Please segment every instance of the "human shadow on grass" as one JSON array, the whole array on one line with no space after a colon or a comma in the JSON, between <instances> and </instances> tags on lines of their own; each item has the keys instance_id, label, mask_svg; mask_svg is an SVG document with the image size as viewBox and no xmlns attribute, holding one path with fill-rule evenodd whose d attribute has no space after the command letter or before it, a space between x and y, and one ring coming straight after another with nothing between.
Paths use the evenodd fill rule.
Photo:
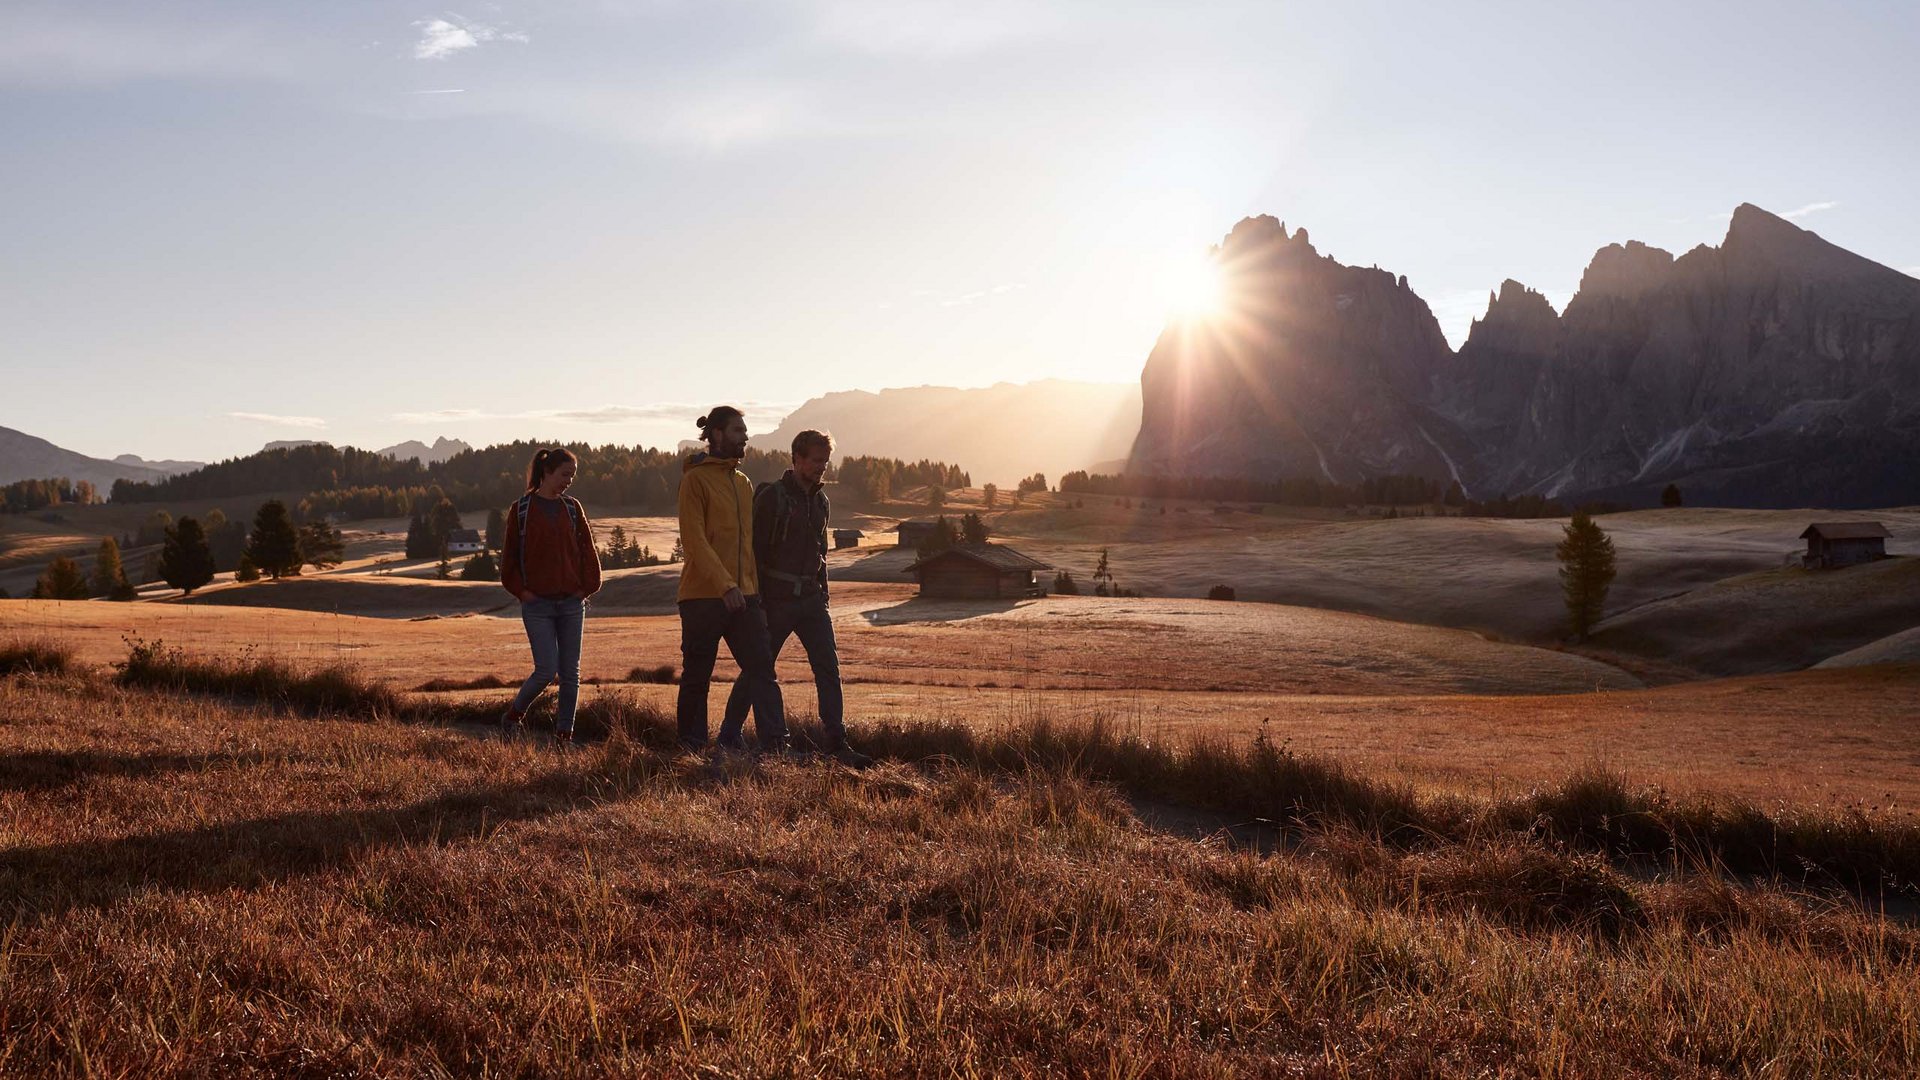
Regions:
<instances>
[{"instance_id":1,"label":"human shadow on grass","mask_svg":"<svg viewBox=\"0 0 1920 1080\"><path fill-rule=\"evenodd\" d=\"M242 821L103 840L22 847L0 852L0 920L31 923L77 910L96 909L143 892L209 892L244 889L328 871L370 852L416 844L436 845L483 835L502 824L538 820L615 796L635 778L557 767L526 782L463 788L406 806L329 811L295 811Z\"/></svg>"},{"instance_id":2,"label":"human shadow on grass","mask_svg":"<svg viewBox=\"0 0 1920 1080\"><path fill-rule=\"evenodd\" d=\"M203 771L218 768L254 766L269 760L269 755L260 753L148 754L131 754L90 751L30 751L0 755L0 792L48 792L69 786L90 778L142 778Z\"/></svg>"}]
</instances>

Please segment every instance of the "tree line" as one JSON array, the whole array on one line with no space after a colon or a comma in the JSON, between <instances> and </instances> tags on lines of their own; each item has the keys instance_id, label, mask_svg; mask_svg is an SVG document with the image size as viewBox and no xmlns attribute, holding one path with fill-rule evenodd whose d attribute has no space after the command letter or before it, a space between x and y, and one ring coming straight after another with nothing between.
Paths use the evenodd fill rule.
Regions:
<instances>
[{"instance_id":1,"label":"tree line","mask_svg":"<svg viewBox=\"0 0 1920 1080\"><path fill-rule=\"evenodd\" d=\"M64 477L42 479L23 479L0 486L0 513L22 513L35 511L58 505L91 505L102 501L96 486L91 482L85 480L74 482Z\"/></svg>"},{"instance_id":2,"label":"tree line","mask_svg":"<svg viewBox=\"0 0 1920 1080\"><path fill-rule=\"evenodd\" d=\"M1392 475L1370 478L1354 486L1308 477L1291 477L1274 480L1234 477L1177 477L1091 473L1080 469L1061 476L1059 492L1128 497L1270 503L1306 507L1389 506L1441 506L1457 510L1462 516L1529 519L1567 517L1572 511L1562 502L1535 494L1503 495L1483 500L1468 499L1458 481L1443 482L1417 475ZM1632 509L1623 503L1599 501L1580 504L1572 510L1600 515ZM1664 505L1679 505L1679 490L1671 486L1663 496Z\"/></svg>"}]
</instances>

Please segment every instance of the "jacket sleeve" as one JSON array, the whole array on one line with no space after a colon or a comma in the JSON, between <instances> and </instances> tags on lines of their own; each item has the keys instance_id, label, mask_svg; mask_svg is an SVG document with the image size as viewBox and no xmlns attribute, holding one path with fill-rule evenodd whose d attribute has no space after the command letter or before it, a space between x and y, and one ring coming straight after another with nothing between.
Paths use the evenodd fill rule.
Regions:
<instances>
[{"instance_id":1,"label":"jacket sleeve","mask_svg":"<svg viewBox=\"0 0 1920 1080\"><path fill-rule=\"evenodd\" d=\"M517 599L524 590L525 585L520 572L520 552L522 538L519 534L519 517L516 504L508 509L503 530L501 558L499 567L501 584Z\"/></svg>"},{"instance_id":2,"label":"jacket sleeve","mask_svg":"<svg viewBox=\"0 0 1920 1080\"><path fill-rule=\"evenodd\" d=\"M683 478L678 495L678 507L681 542L686 561L682 576L694 574L711 578L719 584L722 591L739 587L708 538L706 528L707 506L695 480L690 475Z\"/></svg>"},{"instance_id":3,"label":"jacket sleeve","mask_svg":"<svg viewBox=\"0 0 1920 1080\"><path fill-rule=\"evenodd\" d=\"M572 502L578 514L579 530L577 538L580 549L580 562L585 595L590 597L599 591L602 583L601 568L598 552L594 544L591 526L583 505L576 499Z\"/></svg>"},{"instance_id":4,"label":"jacket sleeve","mask_svg":"<svg viewBox=\"0 0 1920 1080\"><path fill-rule=\"evenodd\" d=\"M753 500L753 550L757 567L761 570L777 567L773 535L776 501L779 497L773 485L769 485L757 492ZM763 581L762 588L768 588Z\"/></svg>"},{"instance_id":5,"label":"jacket sleeve","mask_svg":"<svg viewBox=\"0 0 1920 1080\"><path fill-rule=\"evenodd\" d=\"M818 495L823 510L815 539L820 551L819 585L823 593L828 589L828 573L826 555L830 549L828 543L828 533L831 509L829 498L822 492Z\"/></svg>"}]
</instances>

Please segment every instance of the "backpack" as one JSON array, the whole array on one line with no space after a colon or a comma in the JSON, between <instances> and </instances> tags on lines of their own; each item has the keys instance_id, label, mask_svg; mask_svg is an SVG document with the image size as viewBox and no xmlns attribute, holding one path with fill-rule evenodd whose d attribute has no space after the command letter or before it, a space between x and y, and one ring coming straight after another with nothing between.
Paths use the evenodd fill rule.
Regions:
<instances>
[{"instance_id":1,"label":"backpack","mask_svg":"<svg viewBox=\"0 0 1920 1080\"><path fill-rule=\"evenodd\" d=\"M773 511L768 532L773 550L778 551L784 544L793 513L791 494L782 480L760 482L756 487L754 501L757 509L762 497L771 491Z\"/></svg>"},{"instance_id":2,"label":"backpack","mask_svg":"<svg viewBox=\"0 0 1920 1080\"><path fill-rule=\"evenodd\" d=\"M526 540L532 492L528 492L517 501L514 507L514 512L517 518L519 545L517 550L521 582L526 582ZM561 500L566 509L573 532L578 536L581 525L580 513L576 508L576 502L570 496L562 495Z\"/></svg>"}]
</instances>

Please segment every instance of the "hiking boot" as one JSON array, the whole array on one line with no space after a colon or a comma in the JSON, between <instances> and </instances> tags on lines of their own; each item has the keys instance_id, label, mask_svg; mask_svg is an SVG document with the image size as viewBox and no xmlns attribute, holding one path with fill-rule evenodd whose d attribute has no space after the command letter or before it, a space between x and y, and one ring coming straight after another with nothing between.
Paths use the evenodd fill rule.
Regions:
<instances>
[{"instance_id":1,"label":"hiking boot","mask_svg":"<svg viewBox=\"0 0 1920 1080\"><path fill-rule=\"evenodd\" d=\"M574 730L570 729L556 729L552 734L552 745L557 749L563 750L572 748L575 744Z\"/></svg>"},{"instance_id":2,"label":"hiking boot","mask_svg":"<svg viewBox=\"0 0 1920 1080\"><path fill-rule=\"evenodd\" d=\"M502 713L499 722L501 738L509 741L517 739L524 733L524 714L515 711L510 707Z\"/></svg>"},{"instance_id":3,"label":"hiking boot","mask_svg":"<svg viewBox=\"0 0 1920 1080\"><path fill-rule=\"evenodd\" d=\"M830 752L830 756L839 763L856 769L863 769L871 767L874 763L874 759L870 756L856 750L849 745L843 744Z\"/></svg>"}]
</instances>

